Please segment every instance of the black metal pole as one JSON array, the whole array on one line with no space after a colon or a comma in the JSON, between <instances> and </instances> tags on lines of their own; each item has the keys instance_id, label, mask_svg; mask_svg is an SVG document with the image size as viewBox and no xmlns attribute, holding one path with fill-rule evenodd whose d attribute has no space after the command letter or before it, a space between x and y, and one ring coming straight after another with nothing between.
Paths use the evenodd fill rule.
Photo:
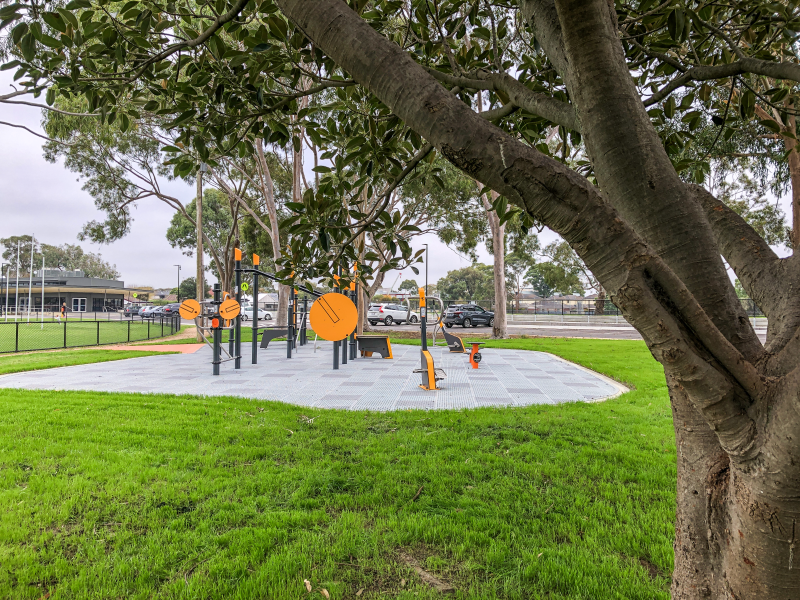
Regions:
<instances>
[{"instance_id":1,"label":"black metal pole","mask_svg":"<svg viewBox=\"0 0 800 600\"><path fill-rule=\"evenodd\" d=\"M234 369L241 369L241 313L235 317L234 331L235 329ZM241 307L241 299L242 295L241 290L241 250L235 249L235 275L236 299ZM254 319L257 318L257 310L254 313Z\"/></svg>"},{"instance_id":2,"label":"black metal pole","mask_svg":"<svg viewBox=\"0 0 800 600\"><path fill-rule=\"evenodd\" d=\"M350 341L349 345L350 349L350 359L354 361L357 357L356 343L355 332L355 328L350 335ZM351 290L350 296L352 301L357 305L357 297L356 299L357 290Z\"/></svg>"},{"instance_id":3,"label":"black metal pole","mask_svg":"<svg viewBox=\"0 0 800 600\"><path fill-rule=\"evenodd\" d=\"M339 367L339 342L334 340L333 345L333 369L338 371ZM338 293L338 285L334 284L334 293ZM338 275L338 268L334 268L334 273Z\"/></svg>"},{"instance_id":4,"label":"black metal pole","mask_svg":"<svg viewBox=\"0 0 800 600\"><path fill-rule=\"evenodd\" d=\"M297 348L298 326L298 318L299 298L297 294L297 290L293 288L292 296L293 300L293 329L292 344L295 352Z\"/></svg>"},{"instance_id":5,"label":"black metal pole","mask_svg":"<svg viewBox=\"0 0 800 600\"><path fill-rule=\"evenodd\" d=\"M258 305L259 283L259 276L257 271L254 275L253 288L253 308L252 331L251 354L251 364L257 364L258 339ZM254 265L258 265L259 261L257 255L254 255Z\"/></svg>"},{"instance_id":6,"label":"black metal pole","mask_svg":"<svg viewBox=\"0 0 800 600\"><path fill-rule=\"evenodd\" d=\"M294 329L293 324L293 318L294 296L295 293L293 285L289 289L289 294L287 310L287 358L292 358L293 340Z\"/></svg>"},{"instance_id":7,"label":"black metal pole","mask_svg":"<svg viewBox=\"0 0 800 600\"><path fill-rule=\"evenodd\" d=\"M220 317L216 317L216 319L212 319L212 326L216 320L216 327L213 328L213 358L212 362L213 368L213 375L217 376L220 374L221 340ZM221 298L221 289L219 283L215 283L213 288L214 302L218 311Z\"/></svg>"},{"instance_id":8,"label":"black metal pole","mask_svg":"<svg viewBox=\"0 0 800 600\"><path fill-rule=\"evenodd\" d=\"M307 295L304 295L303 302L303 316L302 329L300 334L301 340L301 345L307 345L307 334L308 312L308 299Z\"/></svg>"}]
</instances>

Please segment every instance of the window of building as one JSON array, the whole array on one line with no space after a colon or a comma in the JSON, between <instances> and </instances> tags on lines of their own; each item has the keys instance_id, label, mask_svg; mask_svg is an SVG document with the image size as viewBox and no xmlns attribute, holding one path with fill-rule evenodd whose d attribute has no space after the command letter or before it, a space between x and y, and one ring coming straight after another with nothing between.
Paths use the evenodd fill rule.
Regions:
<instances>
[{"instance_id":1,"label":"window of building","mask_svg":"<svg viewBox=\"0 0 800 600\"><path fill-rule=\"evenodd\" d=\"M86 298L72 298L72 312L86 312Z\"/></svg>"}]
</instances>

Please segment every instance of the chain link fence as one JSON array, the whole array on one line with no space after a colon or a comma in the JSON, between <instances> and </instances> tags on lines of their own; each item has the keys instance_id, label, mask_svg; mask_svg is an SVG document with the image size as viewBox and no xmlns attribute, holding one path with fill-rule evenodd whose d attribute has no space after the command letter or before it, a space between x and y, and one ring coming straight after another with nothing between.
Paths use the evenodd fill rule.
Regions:
<instances>
[{"instance_id":1,"label":"chain link fence","mask_svg":"<svg viewBox=\"0 0 800 600\"><path fill-rule=\"evenodd\" d=\"M76 320L68 317L61 322L55 321L32 321L0 322L0 353L7 353L40 350L95 346L149 340L172 335L180 331L181 319L176 316L143 321L131 320Z\"/></svg>"}]
</instances>

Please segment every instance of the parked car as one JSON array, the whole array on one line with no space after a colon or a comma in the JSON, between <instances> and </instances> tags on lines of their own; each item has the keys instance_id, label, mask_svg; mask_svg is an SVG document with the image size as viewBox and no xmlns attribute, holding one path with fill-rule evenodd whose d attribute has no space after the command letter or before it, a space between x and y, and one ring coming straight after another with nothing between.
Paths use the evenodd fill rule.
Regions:
<instances>
[{"instance_id":1,"label":"parked car","mask_svg":"<svg viewBox=\"0 0 800 600\"><path fill-rule=\"evenodd\" d=\"M153 318L154 314L153 313L162 307L156 306L151 305L146 307L145 307L139 312L139 316L144 319Z\"/></svg>"},{"instance_id":2,"label":"parked car","mask_svg":"<svg viewBox=\"0 0 800 600\"><path fill-rule=\"evenodd\" d=\"M179 310L181 303L172 303L167 305L163 309L162 314L165 316L171 317L175 316L179 314Z\"/></svg>"},{"instance_id":3,"label":"parked car","mask_svg":"<svg viewBox=\"0 0 800 600\"><path fill-rule=\"evenodd\" d=\"M243 321L247 321L253 318L253 314L254 310L252 305L243 305L241 312L241 317ZM272 315L268 312L263 309L259 308L257 313L258 315L258 320L272 320Z\"/></svg>"},{"instance_id":4,"label":"parked car","mask_svg":"<svg viewBox=\"0 0 800 600\"><path fill-rule=\"evenodd\" d=\"M476 327L480 325L493 326L494 316L494 312L485 310L479 306L471 304L461 304L448 307L443 320L444 325L449 328L455 325L460 325L464 327Z\"/></svg>"},{"instance_id":5,"label":"parked car","mask_svg":"<svg viewBox=\"0 0 800 600\"><path fill-rule=\"evenodd\" d=\"M142 305L141 307L140 305L137 315L141 317L142 317L145 310L151 309L155 307L152 305Z\"/></svg>"},{"instance_id":6,"label":"parked car","mask_svg":"<svg viewBox=\"0 0 800 600\"><path fill-rule=\"evenodd\" d=\"M123 315L124 317L129 318L133 317L138 315L142 307L139 305L130 304L124 308Z\"/></svg>"},{"instance_id":7,"label":"parked car","mask_svg":"<svg viewBox=\"0 0 800 600\"><path fill-rule=\"evenodd\" d=\"M406 307L399 304L381 303L379 304L370 304L368 311L368 319L371 325L375 326L380 322L389 327L394 323L403 324L407 319L411 324L419 322L419 314L413 311L409 314Z\"/></svg>"}]
</instances>

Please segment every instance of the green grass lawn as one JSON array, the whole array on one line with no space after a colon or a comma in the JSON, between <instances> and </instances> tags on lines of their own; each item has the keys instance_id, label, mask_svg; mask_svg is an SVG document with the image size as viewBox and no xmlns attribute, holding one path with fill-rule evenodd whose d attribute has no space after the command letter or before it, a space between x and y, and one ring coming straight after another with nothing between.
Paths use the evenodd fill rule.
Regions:
<instances>
[{"instance_id":1,"label":"green grass lawn","mask_svg":"<svg viewBox=\"0 0 800 600\"><path fill-rule=\"evenodd\" d=\"M151 323L139 321L80 321L69 319L66 323L50 322L20 322L18 328L14 322L0 322L0 353L8 352L63 348L121 343L146 340L162 336L162 326L160 322ZM164 323L163 335L169 335L169 324Z\"/></svg>"},{"instance_id":2,"label":"green grass lawn","mask_svg":"<svg viewBox=\"0 0 800 600\"><path fill-rule=\"evenodd\" d=\"M171 354L171 352L149 351L122 351L95 349L81 349L50 352L42 352L30 354L16 354L0 356L0 374L4 374L43 369L117 360L163 354Z\"/></svg>"},{"instance_id":3,"label":"green grass lawn","mask_svg":"<svg viewBox=\"0 0 800 600\"><path fill-rule=\"evenodd\" d=\"M272 599L322 598L322 587L334 598L438 598L442 596L422 581L405 556L457 590L454 597L478 599L668 599L675 497L675 447L664 375L642 342L537 338L490 343L552 352L626 382L634 391L604 403L463 411L379 413L327 411L231 398L3 390L0 402L0 598L213 598ZM315 587L308 595L303 579Z\"/></svg>"}]
</instances>

